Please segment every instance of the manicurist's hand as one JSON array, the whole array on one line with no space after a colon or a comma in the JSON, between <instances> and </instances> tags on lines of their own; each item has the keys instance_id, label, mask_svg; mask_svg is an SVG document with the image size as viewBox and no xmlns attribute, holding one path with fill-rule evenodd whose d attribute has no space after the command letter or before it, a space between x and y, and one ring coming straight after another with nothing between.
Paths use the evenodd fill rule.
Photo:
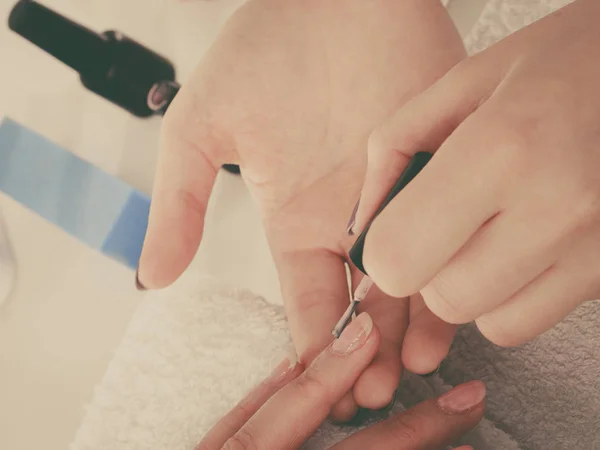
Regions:
<instances>
[{"instance_id":1,"label":"manicurist's hand","mask_svg":"<svg viewBox=\"0 0 600 450\"><path fill-rule=\"evenodd\" d=\"M600 30L596 24L600 13L600 3L595 0L580 0L507 38L491 48L462 62L432 87L403 106L370 136L368 170L356 221L357 232L363 227L412 154L421 150L438 150L429 164L376 219L366 237L363 263L381 290L399 298L420 291L429 310L447 322L458 324L475 320L484 335L498 345L514 345L529 340L556 324L580 303L600 296L600 83ZM406 338L403 359L406 364L419 356L419 341Z\"/></svg>"},{"instance_id":2,"label":"manicurist's hand","mask_svg":"<svg viewBox=\"0 0 600 450\"><path fill-rule=\"evenodd\" d=\"M185 83L164 117L159 161L146 240L140 262L138 279L147 289L162 288L174 281L188 265L200 243L206 206L218 168L225 163L239 163L244 179L259 206L280 278L293 341L302 361L309 362L330 342L332 328L349 303L345 265L346 251L351 242L345 233L347 220L360 190L366 168L366 150L369 133L393 111L441 77L465 56L461 41L439 0L346 0L342 2L315 0L250 0L231 19L189 80ZM363 308L370 313L381 332L380 350L332 412L338 420L351 419L359 406L376 409L385 407L392 399L401 374L400 348L408 320L407 305L374 290ZM447 344L433 345L421 348L423 357L433 354L423 372L433 371L447 350Z\"/></svg>"},{"instance_id":3,"label":"manicurist's hand","mask_svg":"<svg viewBox=\"0 0 600 450\"><path fill-rule=\"evenodd\" d=\"M301 365L291 366L287 360L277 367L273 373L256 388L216 425L203 439L195 450L241 450L245 449L260 450L291 449L297 448L310 437L329 414L332 408L351 387L376 356L382 337L367 313L363 313L345 330L341 337L326 348L305 370ZM475 381L457 387L437 399L429 400L372 427L359 432L332 448L339 450L367 449L437 450L450 445L479 422L483 416L485 389L483 383Z\"/></svg>"}]
</instances>

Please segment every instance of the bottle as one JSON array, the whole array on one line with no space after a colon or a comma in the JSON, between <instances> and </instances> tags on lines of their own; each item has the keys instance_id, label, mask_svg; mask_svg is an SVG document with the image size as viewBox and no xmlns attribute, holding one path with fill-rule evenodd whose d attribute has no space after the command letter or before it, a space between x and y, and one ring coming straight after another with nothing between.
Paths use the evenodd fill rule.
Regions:
<instances>
[{"instance_id":1,"label":"bottle","mask_svg":"<svg viewBox=\"0 0 600 450\"><path fill-rule=\"evenodd\" d=\"M117 31L107 31L99 34L78 24L33 0L21 0L15 6L9 15L9 28L59 60L79 73L82 84L89 90L128 111L138 117L150 117L156 113L147 106L148 92L157 81L175 81L175 70L170 61Z\"/></svg>"},{"instance_id":2,"label":"bottle","mask_svg":"<svg viewBox=\"0 0 600 450\"><path fill-rule=\"evenodd\" d=\"M179 89L173 64L167 59L117 31L107 31L99 34L32 0L20 0L13 8L9 16L9 28L59 60L79 73L82 84L89 90L138 117L145 118L157 115L163 115ZM225 164L224 169L231 173L240 174L239 166ZM158 96L166 94L169 99L163 102ZM166 91L162 89L156 91L159 86L167 87Z\"/></svg>"}]
</instances>

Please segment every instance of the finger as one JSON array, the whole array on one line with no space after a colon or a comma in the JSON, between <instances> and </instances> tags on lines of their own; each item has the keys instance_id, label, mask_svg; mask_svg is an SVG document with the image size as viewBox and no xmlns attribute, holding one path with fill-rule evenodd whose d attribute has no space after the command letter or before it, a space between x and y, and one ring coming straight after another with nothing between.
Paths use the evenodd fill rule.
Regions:
<instances>
[{"instance_id":1,"label":"finger","mask_svg":"<svg viewBox=\"0 0 600 450\"><path fill-rule=\"evenodd\" d=\"M379 334L369 315L364 313L349 325L342 335L317 357L305 372L274 395L234 436L229 442L233 448L250 448L258 450L268 450L276 448L296 448L304 442L327 417L333 405L349 390L365 367L370 363L376 352L379 344Z\"/></svg>"},{"instance_id":2,"label":"finger","mask_svg":"<svg viewBox=\"0 0 600 450\"><path fill-rule=\"evenodd\" d=\"M262 407L264 403L283 387L303 372L303 366L287 358L275 368L268 378L256 387L228 413L215 425L196 447L196 450L208 450L221 448L228 439L232 436Z\"/></svg>"},{"instance_id":3,"label":"finger","mask_svg":"<svg viewBox=\"0 0 600 450\"><path fill-rule=\"evenodd\" d=\"M436 151L448 137L478 106L489 94L494 87L494 83L478 71L478 76L470 69L473 64L471 59L457 66L431 87L408 102L370 135L368 146L368 163L359 206L356 212L354 233L363 229L375 212L406 166L411 157L418 151Z\"/></svg>"},{"instance_id":4,"label":"finger","mask_svg":"<svg viewBox=\"0 0 600 450\"><path fill-rule=\"evenodd\" d=\"M331 330L343 313L349 302L348 282L345 263L339 255L324 249L316 249L279 253L276 246L272 247L278 271L291 335L300 360L308 364L332 341ZM358 408L351 392L334 409L332 419L339 422L347 421L353 418Z\"/></svg>"},{"instance_id":5,"label":"finger","mask_svg":"<svg viewBox=\"0 0 600 450\"><path fill-rule=\"evenodd\" d=\"M406 369L417 374L427 374L435 372L448 353L457 328L457 326L443 321L433 314L426 306L420 294L416 294L411 297L410 304L410 320L402 348L402 360Z\"/></svg>"},{"instance_id":6,"label":"finger","mask_svg":"<svg viewBox=\"0 0 600 450\"><path fill-rule=\"evenodd\" d=\"M408 322L408 302L391 297L380 291L377 287L373 286L364 301L359 306L359 312L368 312L380 331L381 341L377 354L371 363L360 376L353 388L354 398L360 407L376 410L387 407L392 401L400 381L402 371L401 350L405 332ZM352 272L353 289L354 290L364 275L354 268Z\"/></svg>"},{"instance_id":7,"label":"finger","mask_svg":"<svg viewBox=\"0 0 600 450\"><path fill-rule=\"evenodd\" d=\"M582 302L596 298L599 291L597 257L600 245L596 235L581 242L573 252L543 273L537 278L518 292L508 301L493 311L480 317L477 321L478 328L487 339L500 346L515 346L530 340L551 328L563 319Z\"/></svg>"},{"instance_id":8,"label":"finger","mask_svg":"<svg viewBox=\"0 0 600 450\"><path fill-rule=\"evenodd\" d=\"M160 144L160 152L154 186L147 232L138 268L138 281L142 288L152 289L164 287L175 281L188 265L195 254L201 239L207 204L220 164L216 164L213 156L215 143L211 139L205 124L197 123L197 106L193 103L195 97L184 86L171 104L162 124Z\"/></svg>"},{"instance_id":9,"label":"finger","mask_svg":"<svg viewBox=\"0 0 600 450\"><path fill-rule=\"evenodd\" d=\"M341 424L345 424L353 420L357 415L359 411L359 407L355 398L352 390L349 390L331 409L331 411L329 419L334 423Z\"/></svg>"},{"instance_id":10,"label":"finger","mask_svg":"<svg viewBox=\"0 0 600 450\"><path fill-rule=\"evenodd\" d=\"M446 445L450 445L475 426L483 418L484 409L485 385L478 381L473 381L457 387L435 400L428 400L416 406L385 421L357 433L333 447L334 450L348 450L368 448L372 450L395 448L405 450L421 450L426 449L437 450Z\"/></svg>"},{"instance_id":11,"label":"finger","mask_svg":"<svg viewBox=\"0 0 600 450\"><path fill-rule=\"evenodd\" d=\"M475 113L460 126L445 142L428 164L388 205L374 220L366 237L363 255L365 267L373 280L384 292L397 297L408 296L420 291L446 264L451 258L485 222L497 214L501 206L501 182L507 169L496 161L501 157L492 158L480 151L483 147L483 137L478 135L481 125L486 122L479 113Z\"/></svg>"},{"instance_id":12,"label":"finger","mask_svg":"<svg viewBox=\"0 0 600 450\"><path fill-rule=\"evenodd\" d=\"M321 249L310 249L306 250L289 252L274 255L279 275L290 330L296 349L301 361L309 364L331 341L331 330L347 306L349 297L346 271L344 263L341 257L327 250Z\"/></svg>"},{"instance_id":13,"label":"finger","mask_svg":"<svg viewBox=\"0 0 600 450\"><path fill-rule=\"evenodd\" d=\"M501 213L479 230L431 281L421 292L429 309L445 321L453 323L467 323L496 308L537 277L555 262L565 246L569 243L566 239L558 243L554 237L559 234L562 221L551 213L539 215L539 206L532 210L529 203L523 201L523 206L516 206L505 212Z\"/></svg>"}]
</instances>

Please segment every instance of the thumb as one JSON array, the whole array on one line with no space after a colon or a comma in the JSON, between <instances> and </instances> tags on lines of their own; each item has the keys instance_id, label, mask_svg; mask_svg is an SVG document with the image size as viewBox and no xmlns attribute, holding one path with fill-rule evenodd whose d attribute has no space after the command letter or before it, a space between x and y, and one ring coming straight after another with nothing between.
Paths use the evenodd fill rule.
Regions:
<instances>
[{"instance_id":1,"label":"thumb","mask_svg":"<svg viewBox=\"0 0 600 450\"><path fill-rule=\"evenodd\" d=\"M163 120L160 141L160 151L154 185L147 232L137 272L137 284L139 289L156 289L165 287L175 281L187 267L193 258L201 240L208 201L215 181L217 170L220 166L216 161L215 154L216 144L207 125L197 120L202 117L199 113L195 95L188 92L185 85L175 98Z\"/></svg>"},{"instance_id":2,"label":"thumb","mask_svg":"<svg viewBox=\"0 0 600 450\"><path fill-rule=\"evenodd\" d=\"M368 164L359 204L349 233L356 234L364 229L414 154L420 151L434 152L472 112L474 112L488 95L490 83L482 76L476 76L471 67L473 63L470 59L455 67L436 83L419 95L412 99L399 109L370 135L368 146Z\"/></svg>"}]
</instances>

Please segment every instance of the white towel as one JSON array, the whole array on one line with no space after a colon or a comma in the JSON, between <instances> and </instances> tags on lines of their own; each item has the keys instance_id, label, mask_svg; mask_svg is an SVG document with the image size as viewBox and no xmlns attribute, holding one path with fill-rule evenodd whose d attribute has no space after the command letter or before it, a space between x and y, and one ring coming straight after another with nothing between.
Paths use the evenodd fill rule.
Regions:
<instances>
[{"instance_id":1,"label":"white towel","mask_svg":"<svg viewBox=\"0 0 600 450\"><path fill-rule=\"evenodd\" d=\"M149 294L139 307L99 387L71 446L71 450L192 450L202 435L252 387L262 379L292 348L282 307L270 304L246 291L225 288L213 279L200 276L194 272L188 272L173 286L163 291ZM394 411L403 411L401 400L411 403L448 389L435 377L428 382L412 375L403 382ZM479 449L506 450L519 449L513 441L485 420L479 428L463 440ZM325 449L357 430L350 427L341 427L326 423L305 445L305 449Z\"/></svg>"}]
</instances>

